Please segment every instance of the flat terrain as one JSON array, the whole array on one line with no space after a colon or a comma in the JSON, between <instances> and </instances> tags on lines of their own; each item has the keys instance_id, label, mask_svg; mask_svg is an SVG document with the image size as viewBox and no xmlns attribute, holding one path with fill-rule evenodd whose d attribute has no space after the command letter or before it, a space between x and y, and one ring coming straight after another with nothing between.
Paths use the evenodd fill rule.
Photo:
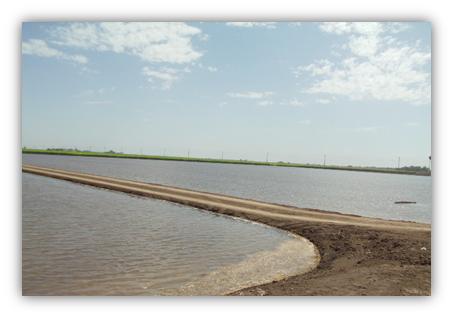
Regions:
<instances>
[{"instance_id":1,"label":"flat terrain","mask_svg":"<svg viewBox=\"0 0 453 318\"><path fill-rule=\"evenodd\" d=\"M88 174L24 165L22 169L26 172L154 198L175 202L220 213L241 217L287 230L305 237L316 245L320 253L320 263L316 269L308 273L288 278L284 280L250 288L234 293L234 295L429 295L431 287L431 232L430 225L412 222L392 221L279 205L221 195L166 186L92 175Z\"/></svg>"},{"instance_id":2,"label":"flat terrain","mask_svg":"<svg viewBox=\"0 0 453 318\"><path fill-rule=\"evenodd\" d=\"M317 246L321 256L321 261L317 268L309 273L288 278L284 280L250 288L234 293L233 295L401 295L431 295L431 263L430 232L420 231L407 231L403 229L377 229L317 222L280 222L259 217L258 221L294 232L307 238Z\"/></svg>"},{"instance_id":3,"label":"flat terrain","mask_svg":"<svg viewBox=\"0 0 453 318\"><path fill-rule=\"evenodd\" d=\"M38 154L59 155L74 156L118 158L137 159L160 160L197 162L212 163L235 164L271 166L320 169L341 170L366 172L387 173L396 174L419 175L430 176L430 171L419 171L403 169L372 167L341 166L335 165L328 165L308 164L284 162L269 162L245 160L223 159L188 157L166 156L151 155L128 154L111 152L72 151L62 150L23 149L21 153L32 154Z\"/></svg>"}]
</instances>

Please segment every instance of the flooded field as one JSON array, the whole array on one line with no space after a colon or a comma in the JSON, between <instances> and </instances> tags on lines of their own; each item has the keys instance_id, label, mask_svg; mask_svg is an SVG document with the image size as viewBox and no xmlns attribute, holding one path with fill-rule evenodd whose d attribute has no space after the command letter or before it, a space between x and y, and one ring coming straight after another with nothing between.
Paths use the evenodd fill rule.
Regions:
<instances>
[{"instance_id":1,"label":"flooded field","mask_svg":"<svg viewBox=\"0 0 453 318\"><path fill-rule=\"evenodd\" d=\"M250 222L207 212L162 201L136 197L125 194L23 173L22 231L23 294L28 295L195 295L223 294L253 285L267 282L306 271L316 265L317 259L316 251L310 242L280 230Z\"/></svg>"},{"instance_id":2,"label":"flooded field","mask_svg":"<svg viewBox=\"0 0 453 318\"><path fill-rule=\"evenodd\" d=\"M404 220L431 223L432 201L431 177L407 175L298 168L241 165L130 159L100 158L23 154L23 163L40 166L70 170L153 183L156 183L253 199L296 206L304 208L311 208L341 212L386 219ZM416 204L394 204L398 201L412 201Z\"/></svg>"}]
</instances>

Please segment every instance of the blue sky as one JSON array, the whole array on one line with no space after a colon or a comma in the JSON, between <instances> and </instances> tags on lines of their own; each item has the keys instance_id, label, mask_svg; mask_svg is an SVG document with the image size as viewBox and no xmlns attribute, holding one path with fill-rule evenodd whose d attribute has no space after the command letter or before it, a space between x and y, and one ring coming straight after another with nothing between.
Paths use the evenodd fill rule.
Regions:
<instances>
[{"instance_id":1,"label":"blue sky","mask_svg":"<svg viewBox=\"0 0 453 318\"><path fill-rule=\"evenodd\" d=\"M328 163L346 165L395 166L400 156L402 165L428 165L431 143L431 25L425 22L383 23L278 23L266 22L108 23L24 23L22 31L22 144L27 147L73 147L103 151L112 149L130 153L185 155L204 157L221 157L239 159L265 160L267 151L271 161L321 163L325 153Z\"/></svg>"}]
</instances>

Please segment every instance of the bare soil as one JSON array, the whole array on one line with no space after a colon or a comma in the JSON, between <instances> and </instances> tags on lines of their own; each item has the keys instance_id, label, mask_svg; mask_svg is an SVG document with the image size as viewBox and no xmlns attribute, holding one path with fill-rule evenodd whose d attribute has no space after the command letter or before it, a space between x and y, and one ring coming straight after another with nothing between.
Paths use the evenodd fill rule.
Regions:
<instances>
[{"instance_id":1,"label":"bare soil","mask_svg":"<svg viewBox=\"0 0 453 318\"><path fill-rule=\"evenodd\" d=\"M316 269L308 273L279 281L238 291L232 295L373 295L431 295L431 232L374 229L355 226L319 223L274 222L270 220L257 220L301 235L313 242L318 248L321 258L320 263Z\"/></svg>"}]
</instances>

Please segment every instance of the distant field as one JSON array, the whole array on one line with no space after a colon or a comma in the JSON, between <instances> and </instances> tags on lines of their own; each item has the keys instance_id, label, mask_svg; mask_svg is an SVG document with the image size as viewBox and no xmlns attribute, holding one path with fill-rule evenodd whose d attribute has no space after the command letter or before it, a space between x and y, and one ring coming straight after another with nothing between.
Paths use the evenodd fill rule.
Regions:
<instances>
[{"instance_id":1,"label":"distant field","mask_svg":"<svg viewBox=\"0 0 453 318\"><path fill-rule=\"evenodd\" d=\"M36 154L60 155L97 157L120 158L156 160L181 161L200 162L212 163L235 164L253 165L272 166L323 169L340 170L370 172L399 174L418 175L428 176L431 172L421 171L414 171L403 169L388 168L368 167L340 166L334 165L328 165L306 164L283 162L268 162L244 160L222 159L203 158L191 157L162 156L156 155L126 154L122 153L108 152L75 151L65 150L53 150L31 149L23 149L21 153Z\"/></svg>"}]
</instances>

